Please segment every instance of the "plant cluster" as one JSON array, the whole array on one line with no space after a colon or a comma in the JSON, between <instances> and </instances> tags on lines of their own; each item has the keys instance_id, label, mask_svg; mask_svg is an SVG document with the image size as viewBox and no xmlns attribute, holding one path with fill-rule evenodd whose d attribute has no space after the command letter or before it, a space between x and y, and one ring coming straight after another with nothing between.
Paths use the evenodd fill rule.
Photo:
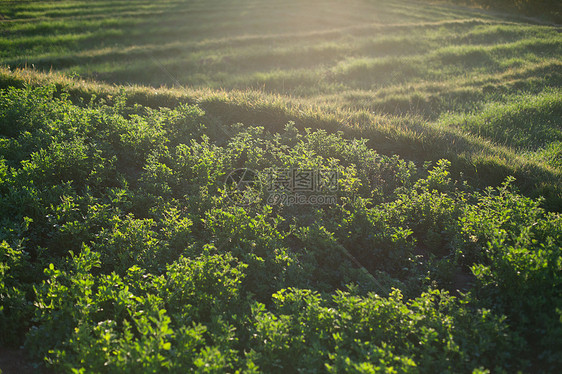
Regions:
<instances>
[{"instance_id":1,"label":"plant cluster","mask_svg":"<svg viewBox=\"0 0 562 374\"><path fill-rule=\"evenodd\" d=\"M196 105L156 109L127 104L126 96L114 97L111 106L103 100L75 103L51 86L0 90L0 344L24 345L33 358L57 370L72 372L185 372L189 370L243 372L511 372L518 369L550 370L562 366L562 217L542 210L539 201L518 195L508 179L501 187L477 191L452 179L446 159L432 165L415 165L400 158L379 155L362 140L345 138L342 133L297 130L292 122L277 134L239 124L222 128L212 123ZM336 206L267 206L264 191L259 202L244 207L232 205L223 181L232 169L248 168L261 173L269 168L334 169L339 174Z\"/></svg>"}]
</instances>

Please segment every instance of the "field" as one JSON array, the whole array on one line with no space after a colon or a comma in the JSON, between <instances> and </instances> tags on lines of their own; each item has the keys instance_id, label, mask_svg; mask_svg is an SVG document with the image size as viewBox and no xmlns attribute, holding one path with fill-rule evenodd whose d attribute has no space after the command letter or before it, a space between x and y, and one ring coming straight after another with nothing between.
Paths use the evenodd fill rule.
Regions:
<instances>
[{"instance_id":1,"label":"field","mask_svg":"<svg viewBox=\"0 0 562 374\"><path fill-rule=\"evenodd\" d=\"M23 347L29 369L69 372L430 372L555 372L562 367L562 29L544 18L420 1L344 0L76 1L0 1L0 347ZM308 172L316 187L301 194L307 204L291 202L295 186L279 191L270 189L271 173ZM242 170L253 173L246 189L227 183Z\"/></svg>"}]
</instances>

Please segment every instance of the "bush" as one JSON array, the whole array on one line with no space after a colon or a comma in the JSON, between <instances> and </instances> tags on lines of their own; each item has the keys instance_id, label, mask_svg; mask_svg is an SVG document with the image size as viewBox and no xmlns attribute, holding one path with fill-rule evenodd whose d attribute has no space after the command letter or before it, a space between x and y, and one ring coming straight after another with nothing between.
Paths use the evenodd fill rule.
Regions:
<instances>
[{"instance_id":1,"label":"bush","mask_svg":"<svg viewBox=\"0 0 562 374\"><path fill-rule=\"evenodd\" d=\"M11 105L0 105L0 120L21 124L17 129L0 122L0 345L24 345L35 360L43 360L52 370L66 372L184 372L188 371L309 372L325 371L468 372L556 371L561 365L561 217L542 210L541 201L522 196L511 188L512 178L499 187L476 191L452 178L446 159L420 167L399 158L377 155L365 142L322 131L298 131L291 122L280 133L270 133L259 127L231 126L228 138L211 138L203 133L205 117L194 105L158 110L126 105L125 97L116 97L114 106L102 102L77 105L52 88L2 90L0 96ZM262 178L272 169L331 170L337 172L336 191L321 190L336 197L334 205L267 204L268 188L257 188L255 203L239 207L230 200L225 185L225 176L237 168L251 168Z\"/></svg>"}]
</instances>

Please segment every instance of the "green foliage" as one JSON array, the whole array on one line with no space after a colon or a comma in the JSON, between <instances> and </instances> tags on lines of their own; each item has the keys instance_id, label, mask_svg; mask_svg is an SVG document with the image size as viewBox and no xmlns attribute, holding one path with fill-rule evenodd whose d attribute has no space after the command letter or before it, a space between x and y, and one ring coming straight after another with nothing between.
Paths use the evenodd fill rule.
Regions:
<instances>
[{"instance_id":1,"label":"green foliage","mask_svg":"<svg viewBox=\"0 0 562 374\"><path fill-rule=\"evenodd\" d=\"M404 301L400 291L394 290L386 299L372 293L362 298L338 291L329 298L308 290L289 289L280 291L273 295L275 307L268 312L262 304L255 304L252 310L252 319L256 321L254 338L250 358L267 372L281 372L285 370L313 372L324 370L331 372L376 372L380 371L395 372L425 371L430 372L457 372L475 368L476 361L489 367L509 367L514 359L508 354L497 356L491 353L495 350L502 352L514 343L503 320L493 317L488 310L470 311L459 307L458 301L445 293L434 291L426 293L415 299ZM480 336L476 337L472 333L473 326L477 326ZM293 357L301 357L297 362Z\"/></svg>"},{"instance_id":2,"label":"green foliage","mask_svg":"<svg viewBox=\"0 0 562 374\"><path fill-rule=\"evenodd\" d=\"M560 367L562 232L560 215L545 212L539 201L514 192L511 178L499 187L477 191L456 180L446 159L420 167L397 156L381 156L360 139L348 139L341 133L297 129L293 122L277 133L238 124L223 129L230 135L211 138L205 130L210 121L198 107L188 106L158 110L127 104L125 96L116 97L114 105L94 101L79 106L50 88L2 90L0 94L26 110L2 106L0 117L21 122L29 139L38 136L34 148L17 141L22 134L7 126L0 158L0 342L4 345L24 344L31 356L58 372L160 372L164 371L333 372L510 372L520 370L554 370ZM255 203L236 207L225 188L225 176L237 168L251 168L262 178L272 169L332 170L338 173L336 190L333 205L267 204L268 188L258 189Z\"/></svg>"},{"instance_id":3,"label":"green foliage","mask_svg":"<svg viewBox=\"0 0 562 374\"><path fill-rule=\"evenodd\" d=\"M163 277L154 277L137 266L130 267L123 277L114 273L96 276L92 274L92 269L100 266L100 255L85 246L79 256L72 255L67 271L56 270L52 263L46 271L48 279L37 288L37 316L34 320L41 326L31 331L26 343L31 352L44 355L47 362L66 371L99 371L108 369L112 372L154 372L162 370L186 370L208 366L223 369L235 358L230 350L231 330L224 331L225 337L208 335L206 326L194 321L202 320L208 323L212 332L220 321L220 315L227 311L238 296L237 289L242 268L230 266L231 256L202 256L192 260L182 258L169 267ZM217 342L217 347L210 346L207 338Z\"/></svg>"},{"instance_id":4,"label":"green foliage","mask_svg":"<svg viewBox=\"0 0 562 374\"><path fill-rule=\"evenodd\" d=\"M556 26L528 22L516 16L420 2L288 0L264 2L260 5L163 1L96 2L95 6L79 7L67 2L0 2L0 98L0 346L24 346L31 357L55 372L425 372L429 373L560 372L562 367L562 219L544 208L560 211L561 118L561 36ZM265 179L275 169L328 170L338 176L335 191L324 187L317 192L335 198L330 205L271 202ZM260 180L253 203L238 207L224 180L234 169L253 169ZM481 0L478 5L559 16L559 8L551 1ZM51 69L70 73L71 77L41 73ZM180 87L157 89L135 83ZM34 71L16 69L30 65Z\"/></svg>"},{"instance_id":5,"label":"green foliage","mask_svg":"<svg viewBox=\"0 0 562 374\"><path fill-rule=\"evenodd\" d=\"M562 320L560 319L561 301L562 232L561 216L552 214L546 214L535 201L519 196L510 190L507 182L501 187L499 197L487 194L480 197L478 207L469 209L465 231L477 241L486 241L485 256L487 261L472 266L472 270L479 284L476 290L477 297L484 303L507 315L511 321L529 341L539 342L540 347L540 357L546 369L560 366L560 337L562 333Z\"/></svg>"},{"instance_id":6,"label":"green foliage","mask_svg":"<svg viewBox=\"0 0 562 374\"><path fill-rule=\"evenodd\" d=\"M24 333L25 327L28 323L27 319L29 318L32 311L31 307L26 300L26 293L29 287L21 281L25 281L25 271L27 267L27 254L21 247L16 249L13 248L5 241L0 244L0 332L0 345L13 344L18 342L18 336Z\"/></svg>"}]
</instances>

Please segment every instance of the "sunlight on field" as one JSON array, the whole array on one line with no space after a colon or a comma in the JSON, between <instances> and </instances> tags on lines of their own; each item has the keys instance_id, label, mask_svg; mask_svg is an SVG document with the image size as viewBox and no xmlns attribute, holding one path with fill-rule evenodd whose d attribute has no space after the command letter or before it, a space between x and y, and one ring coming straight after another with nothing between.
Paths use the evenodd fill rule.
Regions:
<instances>
[{"instance_id":1,"label":"sunlight on field","mask_svg":"<svg viewBox=\"0 0 562 374\"><path fill-rule=\"evenodd\" d=\"M252 96L263 103L274 101L288 110L292 108L322 116L333 116L341 125L362 130L379 150L417 158L468 157L468 164L477 163L482 152L490 154L501 173L489 173L489 183L497 183L507 175L506 168L519 175L522 185L531 186L535 177L528 175L528 169L544 169L542 178L557 180L559 173L556 145L561 140L560 127L554 126L545 141L530 148L506 140L511 132L505 124L492 131L484 131L482 126L462 125L440 117L447 116L461 122L466 115L473 119L490 101L509 109L513 98L548 90L553 99L546 122L536 124L537 128L545 128L562 113L560 96L562 37L556 27L530 23L473 9L445 5L431 6L421 2L371 0L289 1L139 1L0 3L0 12L6 20L0 24L0 62L13 68L29 67L41 71L57 71L103 82L130 85L135 84L181 88L188 90L224 90L231 97ZM463 138L470 134L480 139L472 141L443 141L452 137ZM284 115L278 118L269 116L267 126L286 120ZM492 164L485 162L470 172L486 170ZM506 162L505 158L519 161Z\"/></svg>"},{"instance_id":2,"label":"sunlight on field","mask_svg":"<svg viewBox=\"0 0 562 374\"><path fill-rule=\"evenodd\" d=\"M457 1L371 0L184 0L0 1L0 371L98 373L222 372L243 373L461 373L562 372L562 67L562 28L548 19L488 10L462 7ZM502 0L502 4L528 6L532 1ZM533 0L545 8L556 10L552 0Z\"/></svg>"}]
</instances>

